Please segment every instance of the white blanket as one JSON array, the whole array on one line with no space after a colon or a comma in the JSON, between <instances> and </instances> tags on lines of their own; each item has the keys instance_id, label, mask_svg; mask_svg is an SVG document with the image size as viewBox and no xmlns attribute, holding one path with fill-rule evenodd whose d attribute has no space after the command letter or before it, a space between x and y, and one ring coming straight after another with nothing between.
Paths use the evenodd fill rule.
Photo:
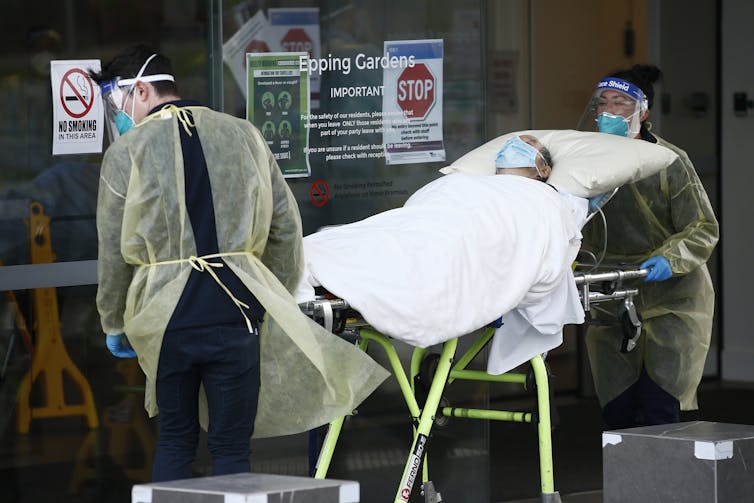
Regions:
<instances>
[{"instance_id":1,"label":"white blanket","mask_svg":"<svg viewBox=\"0 0 754 503\"><path fill-rule=\"evenodd\" d=\"M415 346L425 347L472 332L503 315L505 323L495 334L488 370L495 373L503 372L562 342L562 325L583 322L583 312L570 268L580 244L580 228L586 214L586 200L560 193L545 183L513 175L476 176L457 173L437 179L417 191L403 206L351 224L328 228L303 238L307 271L297 294L299 302L314 298L312 285L322 285L333 294L346 300L378 331Z\"/></svg>"}]
</instances>

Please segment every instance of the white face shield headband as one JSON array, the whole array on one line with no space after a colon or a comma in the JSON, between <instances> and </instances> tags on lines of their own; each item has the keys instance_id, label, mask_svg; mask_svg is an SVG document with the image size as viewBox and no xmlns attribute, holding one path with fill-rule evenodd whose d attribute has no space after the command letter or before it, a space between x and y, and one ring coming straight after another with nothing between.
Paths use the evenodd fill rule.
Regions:
<instances>
[{"instance_id":1,"label":"white face shield headband","mask_svg":"<svg viewBox=\"0 0 754 503\"><path fill-rule=\"evenodd\" d=\"M134 126L135 100L132 99L130 115L123 109L127 98L133 93L137 82L175 81L174 76L167 74L159 74L142 76L148 64L158 54L153 54L144 62L135 78L122 79L117 77L107 82L100 84L108 128L108 133L111 142L118 138ZM125 92L123 88L128 88Z\"/></svg>"}]
</instances>

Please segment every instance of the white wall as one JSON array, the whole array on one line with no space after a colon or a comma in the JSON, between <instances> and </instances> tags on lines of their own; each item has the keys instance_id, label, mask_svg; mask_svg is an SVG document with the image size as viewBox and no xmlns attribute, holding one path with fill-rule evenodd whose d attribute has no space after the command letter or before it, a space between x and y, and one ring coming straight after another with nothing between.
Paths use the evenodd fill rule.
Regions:
<instances>
[{"instance_id":1,"label":"white wall","mask_svg":"<svg viewBox=\"0 0 754 503\"><path fill-rule=\"evenodd\" d=\"M723 347L722 360L722 377L727 380L754 382L754 306L751 301L754 288L754 269L751 262L754 257L754 214L752 200L752 188L750 182L754 165L754 109L750 109L747 117L735 117L733 110L733 93L745 91L750 99L754 99L754 66L751 59L754 52L754 31L751 24L754 19L754 3L749 0L722 0L722 57L721 113L722 117L721 212L722 293L723 297L722 314Z\"/></svg>"}]
</instances>

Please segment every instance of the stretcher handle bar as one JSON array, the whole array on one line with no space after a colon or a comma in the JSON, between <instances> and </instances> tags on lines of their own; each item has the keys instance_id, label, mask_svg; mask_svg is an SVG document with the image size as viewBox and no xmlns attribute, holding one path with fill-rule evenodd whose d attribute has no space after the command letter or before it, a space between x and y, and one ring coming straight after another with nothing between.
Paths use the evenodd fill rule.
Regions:
<instances>
[{"instance_id":1,"label":"stretcher handle bar","mask_svg":"<svg viewBox=\"0 0 754 503\"><path fill-rule=\"evenodd\" d=\"M350 307L348 303L343 299L315 299L315 300L299 303L299 307L303 313L309 316L315 315L320 317L323 313L323 307L325 304L329 304L333 311L344 310Z\"/></svg>"},{"instance_id":2,"label":"stretcher handle bar","mask_svg":"<svg viewBox=\"0 0 754 503\"><path fill-rule=\"evenodd\" d=\"M589 303L596 303L606 301L621 299L632 298L638 294L638 289L626 289L624 290L616 290L608 294L603 293L599 292L589 292Z\"/></svg>"},{"instance_id":3,"label":"stretcher handle bar","mask_svg":"<svg viewBox=\"0 0 754 503\"><path fill-rule=\"evenodd\" d=\"M583 284L613 281L618 281L641 278L645 277L648 273L650 269L640 269L636 270L629 270L625 271L619 270L609 272L589 274L575 274L574 276L577 287Z\"/></svg>"}]
</instances>

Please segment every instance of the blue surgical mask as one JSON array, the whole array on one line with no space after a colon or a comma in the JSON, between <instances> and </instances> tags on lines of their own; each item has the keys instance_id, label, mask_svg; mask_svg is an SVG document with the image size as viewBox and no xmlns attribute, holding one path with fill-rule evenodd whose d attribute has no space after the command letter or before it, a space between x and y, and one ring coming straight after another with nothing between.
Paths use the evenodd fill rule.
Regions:
<instances>
[{"instance_id":1,"label":"blue surgical mask","mask_svg":"<svg viewBox=\"0 0 754 503\"><path fill-rule=\"evenodd\" d=\"M506 143L497 154L495 160L495 164L496 168L509 168L532 167L536 167L536 158L539 153L537 149L525 142L517 136Z\"/></svg>"},{"instance_id":2,"label":"blue surgical mask","mask_svg":"<svg viewBox=\"0 0 754 503\"><path fill-rule=\"evenodd\" d=\"M125 112L119 109L114 117L114 122L120 136L124 134L133 127L134 123L132 118Z\"/></svg>"},{"instance_id":3,"label":"blue surgical mask","mask_svg":"<svg viewBox=\"0 0 754 503\"><path fill-rule=\"evenodd\" d=\"M616 115L604 112L597 117L597 125L600 132L621 136L628 137L629 133L629 120L620 115Z\"/></svg>"}]
</instances>

